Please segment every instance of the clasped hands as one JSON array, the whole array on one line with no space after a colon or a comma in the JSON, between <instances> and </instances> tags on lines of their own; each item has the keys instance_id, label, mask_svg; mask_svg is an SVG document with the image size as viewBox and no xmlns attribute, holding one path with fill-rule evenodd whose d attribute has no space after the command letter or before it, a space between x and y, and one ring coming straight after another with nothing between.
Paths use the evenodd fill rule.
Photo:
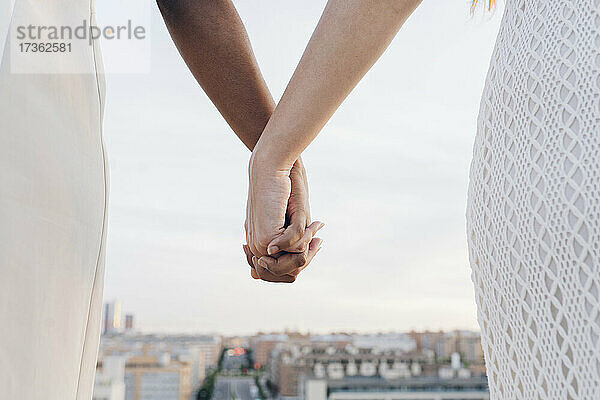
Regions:
<instances>
[{"instance_id":1,"label":"clasped hands","mask_svg":"<svg viewBox=\"0 0 600 400\"><path fill-rule=\"evenodd\" d=\"M311 222L308 194L308 182L302 159L298 158L291 166L274 164L267 153L257 146L251 156L249 166L249 190L247 204L245 227L247 244L242 246L251 269L251 276L255 279L261 279L265 281L291 283L295 281L298 275L311 261L321 247L322 239L313 236L325 225L319 221Z\"/></svg>"}]
</instances>

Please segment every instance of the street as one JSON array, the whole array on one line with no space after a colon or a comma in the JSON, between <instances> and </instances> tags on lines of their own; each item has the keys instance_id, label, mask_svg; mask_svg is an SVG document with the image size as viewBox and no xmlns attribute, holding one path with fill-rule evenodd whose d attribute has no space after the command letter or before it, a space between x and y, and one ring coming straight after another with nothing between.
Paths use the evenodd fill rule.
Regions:
<instances>
[{"instance_id":1,"label":"street","mask_svg":"<svg viewBox=\"0 0 600 400\"><path fill-rule=\"evenodd\" d=\"M217 379L212 399L215 400L255 400L258 398L256 385L255 384L253 378L247 377L235 377L219 376Z\"/></svg>"},{"instance_id":2,"label":"street","mask_svg":"<svg viewBox=\"0 0 600 400\"><path fill-rule=\"evenodd\" d=\"M239 372L243 367L248 367L249 362L248 355L243 348L237 348L235 349L229 349L224 355L222 366L222 370L226 372L229 371L235 371Z\"/></svg>"}]
</instances>

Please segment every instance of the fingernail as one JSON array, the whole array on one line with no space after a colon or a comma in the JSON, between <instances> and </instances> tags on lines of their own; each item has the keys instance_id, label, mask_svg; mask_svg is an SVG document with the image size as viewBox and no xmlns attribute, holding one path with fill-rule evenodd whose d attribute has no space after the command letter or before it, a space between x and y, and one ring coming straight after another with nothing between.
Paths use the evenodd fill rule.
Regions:
<instances>
[{"instance_id":1,"label":"fingernail","mask_svg":"<svg viewBox=\"0 0 600 400\"><path fill-rule=\"evenodd\" d=\"M267 250L268 255L272 255L278 252L279 250L278 246L272 245L274 246L269 246Z\"/></svg>"},{"instance_id":2,"label":"fingernail","mask_svg":"<svg viewBox=\"0 0 600 400\"><path fill-rule=\"evenodd\" d=\"M265 261L261 259L261 260L258 261L258 265L259 265L263 268L267 269L268 265Z\"/></svg>"}]
</instances>

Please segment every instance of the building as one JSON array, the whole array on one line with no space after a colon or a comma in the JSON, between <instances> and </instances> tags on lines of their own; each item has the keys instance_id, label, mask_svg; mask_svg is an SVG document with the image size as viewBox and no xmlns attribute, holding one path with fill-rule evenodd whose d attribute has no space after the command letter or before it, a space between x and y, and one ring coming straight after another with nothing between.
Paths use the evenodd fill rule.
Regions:
<instances>
[{"instance_id":1,"label":"building","mask_svg":"<svg viewBox=\"0 0 600 400\"><path fill-rule=\"evenodd\" d=\"M459 331L457 341L457 347L456 351L460 354L464 361L471 363L483 364L484 357L480 334L475 332L465 331Z\"/></svg>"},{"instance_id":2,"label":"building","mask_svg":"<svg viewBox=\"0 0 600 400\"><path fill-rule=\"evenodd\" d=\"M144 335L131 332L125 332L121 334L115 333L102 336L100 346L98 370L101 374L103 367L103 361L108 357L118 356L124 358L127 364L126 373L132 372L132 366L135 360L146 359L155 359L154 368L155 373L157 362L171 371L174 367L181 369L178 365L186 365L187 370L180 373L187 381L179 386L184 388L188 386L191 393L195 393L200 387L208 369L216 367L221 351L221 338L216 336L198 335ZM160 374L164 379L165 386L173 385L174 377L167 379L166 370L160 370ZM130 386L136 382L131 379L131 374L126 374L126 383L128 394L132 390ZM150 378L146 376L141 376L142 391L145 382Z\"/></svg>"},{"instance_id":3,"label":"building","mask_svg":"<svg viewBox=\"0 0 600 400\"><path fill-rule=\"evenodd\" d=\"M235 348L239 347L243 348L247 348L250 346L249 342L249 338L244 336L231 336L233 337L228 337L223 339L223 343L225 348Z\"/></svg>"},{"instance_id":4,"label":"building","mask_svg":"<svg viewBox=\"0 0 600 400\"><path fill-rule=\"evenodd\" d=\"M480 334L476 332L466 331L454 331L446 333L440 337L434 347L435 354L438 359L443 360L449 359L453 353L459 353L462 359L468 363L483 364L484 360L483 352L481 344Z\"/></svg>"},{"instance_id":5,"label":"building","mask_svg":"<svg viewBox=\"0 0 600 400\"><path fill-rule=\"evenodd\" d=\"M347 334L339 334L317 335L303 334L299 332L293 332L287 331L283 333L259 334L253 337L248 341L250 347L253 351L254 362L262 366L268 366L272 353L279 344L292 344L299 345L303 344L328 343L336 347L348 345L352 343L352 337Z\"/></svg>"},{"instance_id":6,"label":"building","mask_svg":"<svg viewBox=\"0 0 600 400\"><path fill-rule=\"evenodd\" d=\"M387 379L402 377L418 376L430 370L423 368L434 361L414 352L406 352L402 349L389 349L385 351L378 348L360 348L341 342L317 342L303 345L291 343L279 345L273 352L267 371L270 384L284 397L297 397L301 390L301 381L303 376L313 376L318 378L341 379L354 376L381 377Z\"/></svg>"},{"instance_id":7,"label":"building","mask_svg":"<svg viewBox=\"0 0 600 400\"><path fill-rule=\"evenodd\" d=\"M431 352L439 362L449 360L453 353L459 353L463 361L472 364L481 366L483 372L486 372L483 366L484 362L483 350L482 350L480 333L471 331L433 332L428 331L422 332L417 332L413 331L407 334L414 339L417 352Z\"/></svg>"},{"instance_id":8,"label":"building","mask_svg":"<svg viewBox=\"0 0 600 400\"><path fill-rule=\"evenodd\" d=\"M182 346L171 346L169 349L172 357L182 362L187 362L190 366L190 382L193 392L197 391L200 387L206 375L206 357L199 346L190 346L186 347Z\"/></svg>"},{"instance_id":9,"label":"building","mask_svg":"<svg viewBox=\"0 0 600 400\"><path fill-rule=\"evenodd\" d=\"M346 377L342 379L325 379L313 377L304 379L301 397L305 400L489 400L489 393L487 387L487 379L483 377L460 379L444 379L437 377L420 377L398 378L389 380L378 377L366 377L362 376Z\"/></svg>"},{"instance_id":10,"label":"building","mask_svg":"<svg viewBox=\"0 0 600 400\"><path fill-rule=\"evenodd\" d=\"M433 332L429 331L425 331L421 332L412 331L407 334L415 341L416 347L417 352L434 352L436 343L446 334L442 331Z\"/></svg>"},{"instance_id":11,"label":"building","mask_svg":"<svg viewBox=\"0 0 600 400\"><path fill-rule=\"evenodd\" d=\"M132 334L130 335L115 335L102 337L100 345L100 352L112 351L123 352L138 352L144 347L174 352L179 354L188 349L193 349L203 354L204 358L204 368L213 368L217 365L222 349L222 340L220 336L204 335L176 335Z\"/></svg>"},{"instance_id":12,"label":"building","mask_svg":"<svg viewBox=\"0 0 600 400\"><path fill-rule=\"evenodd\" d=\"M92 400L125 400L125 383L124 379L125 373L125 358L120 356L107 356L99 364L96 373Z\"/></svg>"},{"instance_id":13,"label":"building","mask_svg":"<svg viewBox=\"0 0 600 400\"><path fill-rule=\"evenodd\" d=\"M176 360L172 360L169 353L165 353L157 356L151 355L146 355L131 357L127 359L124 378L125 384L125 400L190 400L192 393L190 374L190 365L186 362Z\"/></svg>"},{"instance_id":14,"label":"building","mask_svg":"<svg viewBox=\"0 0 600 400\"><path fill-rule=\"evenodd\" d=\"M379 334L357 335L352 335L352 345L358 348L366 348L377 349L381 351L395 350L407 353L416 350L417 347L415 339L408 334L404 333L381 333Z\"/></svg>"},{"instance_id":15,"label":"building","mask_svg":"<svg viewBox=\"0 0 600 400\"><path fill-rule=\"evenodd\" d=\"M128 331L132 331L134 328L134 315L130 314L127 314L125 317L125 330Z\"/></svg>"},{"instance_id":16,"label":"building","mask_svg":"<svg viewBox=\"0 0 600 400\"><path fill-rule=\"evenodd\" d=\"M290 339L287 334L263 334L255 336L251 339L250 344L253 351L253 356L255 364L259 364L256 366L266 366L269 360L270 355L277 345L283 343L287 343Z\"/></svg>"},{"instance_id":17,"label":"building","mask_svg":"<svg viewBox=\"0 0 600 400\"><path fill-rule=\"evenodd\" d=\"M115 332L119 331L121 327L121 302L117 300L111 303L105 303L103 311L103 334Z\"/></svg>"},{"instance_id":18,"label":"building","mask_svg":"<svg viewBox=\"0 0 600 400\"><path fill-rule=\"evenodd\" d=\"M367 335L350 335L342 334L310 337L309 340L288 340L278 337L278 344L271 336L267 342L272 346L268 356L267 377L270 387L276 391L284 398L296 398L302 395L303 379L310 377L317 380L325 380L331 383L342 382L358 382L371 384L375 382L385 382L383 398L402 389L395 384L415 387L406 393L419 392L419 385L430 384L430 389L435 390L457 380L475 382L486 381L479 334L473 332L458 331L447 333L442 332L373 334ZM488 396L486 391L479 393L478 389L468 399ZM400 399L430 399L430 397L414 397L396 397ZM379 388L369 386L369 390L377 391ZM335 395L342 399L349 394ZM352 389L363 390L357 386Z\"/></svg>"}]
</instances>

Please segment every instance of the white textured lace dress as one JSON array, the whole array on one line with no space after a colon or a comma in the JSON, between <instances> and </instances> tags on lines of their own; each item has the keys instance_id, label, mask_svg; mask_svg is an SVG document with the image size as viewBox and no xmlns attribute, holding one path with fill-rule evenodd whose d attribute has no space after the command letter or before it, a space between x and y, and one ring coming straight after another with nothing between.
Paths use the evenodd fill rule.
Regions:
<instances>
[{"instance_id":1,"label":"white textured lace dress","mask_svg":"<svg viewBox=\"0 0 600 400\"><path fill-rule=\"evenodd\" d=\"M101 133L102 112L104 91L97 45L95 41L74 58L44 54L31 55L42 68L50 60L58 61L60 67L68 71L75 64L88 67L86 73L12 73L11 54L6 46L0 71L0 400L91 400L100 328L103 277L106 194L106 174ZM26 26L31 23L53 25L61 21L67 13L81 22L93 20L93 4L88 0L17 0L7 15L4 0L0 0L4 11L1 37L6 37L9 19L14 26Z\"/></svg>"},{"instance_id":2,"label":"white textured lace dress","mask_svg":"<svg viewBox=\"0 0 600 400\"><path fill-rule=\"evenodd\" d=\"M468 208L468 229L472 272L492 400L600 400L600 0L507 0L505 12L482 100L470 180Z\"/></svg>"}]
</instances>

